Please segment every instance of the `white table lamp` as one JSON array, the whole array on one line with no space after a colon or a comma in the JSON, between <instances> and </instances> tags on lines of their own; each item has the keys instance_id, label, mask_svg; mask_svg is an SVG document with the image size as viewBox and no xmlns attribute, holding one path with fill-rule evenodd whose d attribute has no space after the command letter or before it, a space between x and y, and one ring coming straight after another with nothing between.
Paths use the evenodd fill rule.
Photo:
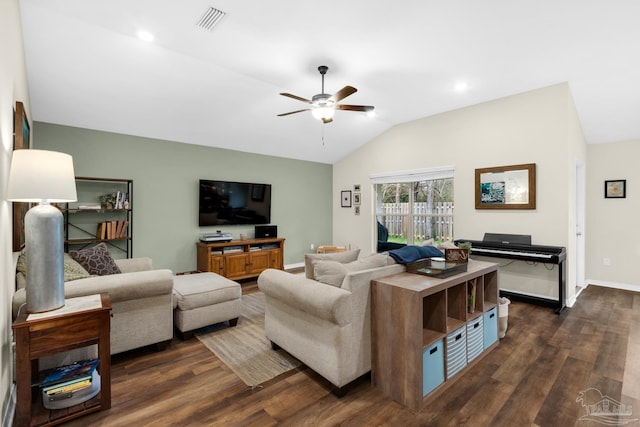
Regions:
<instances>
[{"instance_id":1,"label":"white table lamp","mask_svg":"<svg viewBox=\"0 0 640 427\"><path fill-rule=\"evenodd\" d=\"M27 311L33 313L53 310L64 306L64 257L63 216L60 210L49 204L76 201L77 197L72 156L67 154L44 150L20 149L13 152L8 188L8 201L39 203L28 211L25 216L26 288Z\"/></svg>"}]
</instances>

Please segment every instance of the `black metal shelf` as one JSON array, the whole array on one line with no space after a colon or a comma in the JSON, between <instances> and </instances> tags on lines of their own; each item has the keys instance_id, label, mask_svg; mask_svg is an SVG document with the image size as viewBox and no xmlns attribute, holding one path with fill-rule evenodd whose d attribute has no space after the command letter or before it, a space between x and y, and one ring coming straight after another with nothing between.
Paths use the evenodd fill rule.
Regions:
<instances>
[{"instance_id":1,"label":"black metal shelf","mask_svg":"<svg viewBox=\"0 0 640 427\"><path fill-rule=\"evenodd\" d=\"M127 258L132 258L133 230L133 208L111 208L89 209L74 207L67 203L61 210L65 218L65 251L77 248L81 249L94 243L105 242L109 247L125 253ZM131 205L133 198L133 180L129 179L85 177L76 177L76 184L80 202L90 201L85 199L92 198L91 203L98 203L98 197L106 193L121 191L128 193L128 201ZM103 239L96 236L98 225L103 222L114 220L115 217L117 221L127 221L126 234L120 237L108 238ZM93 214L94 219L90 219Z\"/></svg>"}]
</instances>

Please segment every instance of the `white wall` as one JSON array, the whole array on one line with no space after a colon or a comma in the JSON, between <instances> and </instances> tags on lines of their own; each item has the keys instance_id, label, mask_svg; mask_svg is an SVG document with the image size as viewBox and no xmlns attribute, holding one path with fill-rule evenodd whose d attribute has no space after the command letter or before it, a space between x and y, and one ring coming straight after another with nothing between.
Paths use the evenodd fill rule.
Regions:
<instances>
[{"instance_id":1,"label":"white wall","mask_svg":"<svg viewBox=\"0 0 640 427\"><path fill-rule=\"evenodd\" d=\"M2 406L0 416L4 416L7 407L13 380L13 360L11 348L12 339L11 320L11 301L15 288L15 257L12 252L12 204L6 200L6 190L13 147L13 113L16 101L23 102L30 118L29 103L26 76L18 0L1 0L0 5L0 51L2 55L0 62L0 295L0 366L0 402Z\"/></svg>"},{"instance_id":2,"label":"white wall","mask_svg":"<svg viewBox=\"0 0 640 427\"><path fill-rule=\"evenodd\" d=\"M637 268L640 263L640 194L638 187L640 183L640 168L637 163L640 158L640 140L623 142L592 145L588 145L587 206L587 239L586 273L588 282L593 283L626 287L640 291L640 279ZM625 199L604 199L604 180L625 179L627 187ZM612 261L610 266L604 266L604 257Z\"/></svg>"},{"instance_id":3,"label":"white wall","mask_svg":"<svg viewBox=\"0 0 640 427\"><path fill-rule=\"evenodd\" d=\"M334 237L334 243L360 247L364 253L374 251L374 234L373 195L369 174L376 173L451 165L455 166L454 185L455 213L455 237L481 241L485 232L532 234L533 244L568 246L572 230L568 195L573 189L574 174L572 165L576 157L584 159L584 142L568 85L560 84L549 87L410 122L396 126L334 165ZM533 210L475 210L474 172L476 168L519 164L537 163L537 208ZM557 296L557 270L549 274L544 265L529 267L516 263L501 269L501 285L506 288L527 290L550 297ZM353 184L362 184L362 215L354 216L354 209L340 208L340 190L353 190ZM569 286L567 297L573 296L573 286Z\"/></svg>"}]
</instances>

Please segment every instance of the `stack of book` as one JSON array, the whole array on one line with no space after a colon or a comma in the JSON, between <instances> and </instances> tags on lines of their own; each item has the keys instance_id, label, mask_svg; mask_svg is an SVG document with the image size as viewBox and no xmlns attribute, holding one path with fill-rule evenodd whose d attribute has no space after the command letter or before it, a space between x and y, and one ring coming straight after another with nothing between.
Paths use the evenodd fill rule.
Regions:
<instances>
[{"instance_id":1,"label":"stack of book","mask_svg":"<svg viewBox=\"0 0 640 427\"><path fill-rule=\"evenodd\" d=\"M97 394L100 388L99 381L99 376L96 369L99 363L99 359L90 359L55 368L46 377L40 384L42 390L43 402L44 406L51 409L69 406L89 399Z\"/></svg>"},{"instance_id":2,"label":"stack of book","mask_svg":"<svg viewBox=\"0 0 640 427\"><path fill-rule=\"evenodd\" d=\"M127 236L127 230L129 222L125 220L119 220L117 221L107 221L98 223L97 227L96 238L104 240L109 239L119 239L123 238Z\"/></svg>"}]
</instances>

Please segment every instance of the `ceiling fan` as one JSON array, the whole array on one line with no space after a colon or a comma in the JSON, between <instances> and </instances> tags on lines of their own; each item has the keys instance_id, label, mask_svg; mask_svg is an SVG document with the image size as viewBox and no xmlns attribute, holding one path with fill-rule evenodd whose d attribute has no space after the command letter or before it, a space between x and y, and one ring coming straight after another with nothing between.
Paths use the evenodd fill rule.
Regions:
<instances>
[{"instance_id":1,"label":"ceiling fan","mask_svg":"<svg viewBox=\"0 0 640 427\"><path fill-rule=\"evenodd\" d=\"M310 108L303 109L280 114L278 114L279 117L306 111L311 111L313 116L324 123L330 123L333 119L334 114L336 109L341 110L369 112L374 110L373 106L352 105L338 104L340 101L356 92L358 90L351 86L346 86L332 95L324 93L324 77L328 70L327 66L322 65L317 68L322 77L322 92L313 96L311 100L288 93L280 93L280 95L295 99L312 105Z\"/></svg>"}]
</instances>

